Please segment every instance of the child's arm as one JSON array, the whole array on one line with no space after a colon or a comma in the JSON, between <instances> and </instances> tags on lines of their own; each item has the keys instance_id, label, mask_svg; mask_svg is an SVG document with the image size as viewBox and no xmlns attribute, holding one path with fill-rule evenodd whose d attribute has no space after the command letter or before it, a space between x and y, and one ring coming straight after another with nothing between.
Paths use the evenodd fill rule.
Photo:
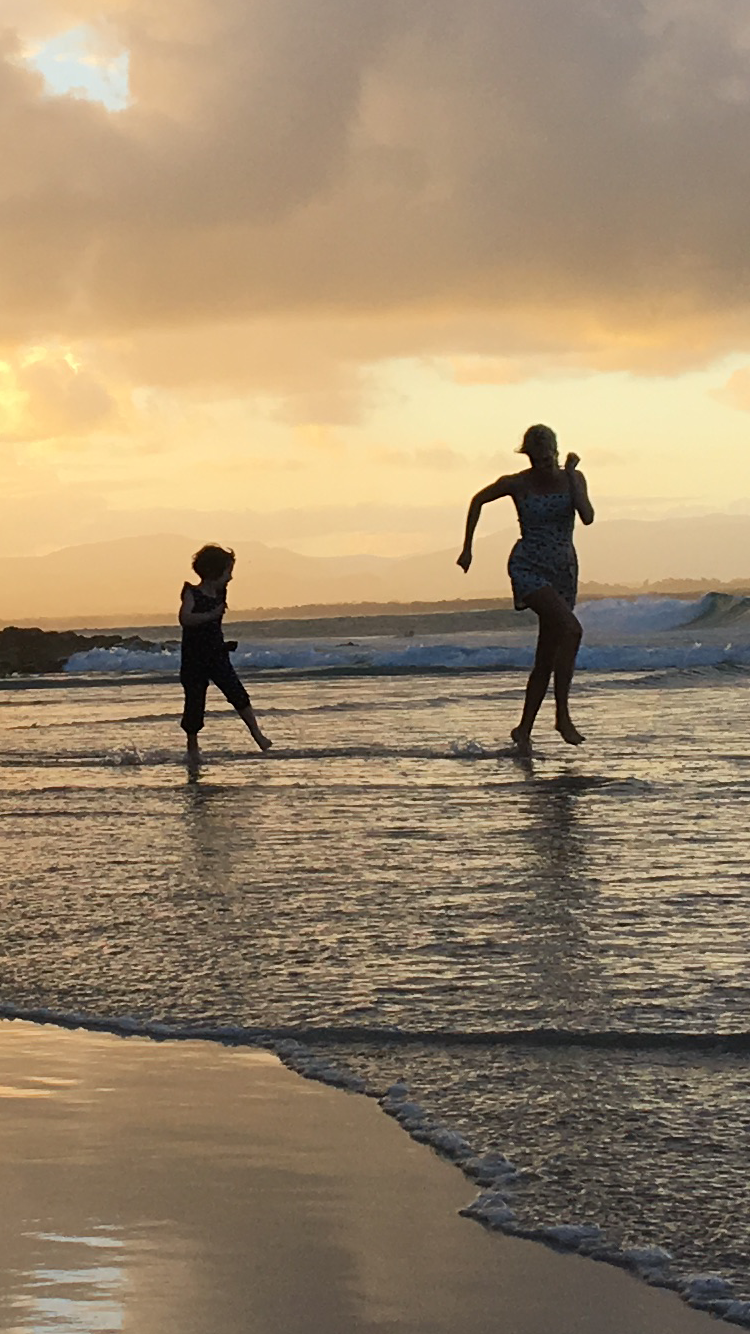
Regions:
<instances>
[{"instance_id":1,"label":"child's arm","mask_svg":"<svg viewBox=\"0 0 750 1334\"><path fill-rule=\"evenodd\" d=\"M197 627L219 619L223 616L224 609L221 603L215 608L206 612L195 612L193 592L189 586L183 590L179 616L179 624L184 627Z\"/></svg>"}]
</instances>

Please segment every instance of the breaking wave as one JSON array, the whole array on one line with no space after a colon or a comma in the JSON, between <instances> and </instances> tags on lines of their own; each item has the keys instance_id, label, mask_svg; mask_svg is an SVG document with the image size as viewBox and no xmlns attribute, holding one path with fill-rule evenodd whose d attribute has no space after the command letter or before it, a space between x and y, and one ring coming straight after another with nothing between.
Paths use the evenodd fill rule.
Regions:
<instances>
[{"instance_id":1,"label":"breaking wave","mask_svg":"<svg viewBox=\"0 0 750 1334\"><path fill-rule=\"evenodd\" d=\"M690 623L692 625L718 626L733 625L744 622L750 627L750 597L715 592L707 595L702 599Z\"/></svg>"},{"instance_id":2,"label":"breaking wave","mask_svg":"<svg viewBox=\"0 0 750 1334\"><path fill-rule=\"evenodd\" d=\"M298 646L292 642L258 648L243 644L232 659L239 672L267 673L381 675L521 671L528 670L533 660L532 644L495 645L473 645L444 642L423 645L398 641L387 648L375 647ZM689 642L583 645L578 658L578 670L585 672L644 672L727 666L750 667L750 644ZM146 653L115 649L98 649L72 657L65 667L68 674L153 674L176 675L179 670L179 651Z\"/></svg>"},{"instance_id":3,"label":"breaking wave","mask_svg":"<svg viewBox=\"0 0 750 1334\"><path fill-rule=\"evenodd\" d=\"M750 667L750 637L731 643L713 635L706 642L699 636L703 630L750 629L750 598L714 592L699 598L685 599L661 597L605 598L582 603L579 610L586 636L577 664L583 672L642 672L727 666ZM320 638L282 638L257 642L243 640L231 659L240 672L267 673L380 675L479 672L526 671L533 660L533 634L475 632L425 636L364 636L357 640L337 641L325 637L326 620L320 620ZM153 651L128 647L96 648L73 655L66 665L67 674L177 674L180 665L178 644L154 645Z\"/></svg>"}]
</instances>

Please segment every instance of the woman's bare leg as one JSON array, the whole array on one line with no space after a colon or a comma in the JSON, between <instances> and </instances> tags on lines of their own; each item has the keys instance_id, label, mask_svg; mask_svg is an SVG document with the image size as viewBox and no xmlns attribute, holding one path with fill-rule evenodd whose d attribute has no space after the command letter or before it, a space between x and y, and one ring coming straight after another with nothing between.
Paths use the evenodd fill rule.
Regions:
<instances>
[{"instance_id":1,"label":"woman's bare leg","mask_svg":"<svg viewBox=\"0 0 750 1334\"><path fill-rule=\"evenodd\" d=\"M569 694L573 676L576 658L582 634L580 623L571 615L573 625L566 631L558 648L554 666L554 689L556 708L556 728L566 742L573 745L580 745L586 739L575 727L570 716L569 707Z\"/></svg>"},{"instance_id":2,"label":"woman's bare leg","mask_svg":"<svg viewBox=\"0 0 750 1334\"><path fill-rule=\"evenodd\" d=\"M527 755L531 753L531 734L536 717L547 692L558 653L559 641L556 626L545 616L540 615L538 638L534 664L527 683L524 705L521 720L518 726L512 730L511 737L521 754Z\"/></svg>"},{"instance_id":3,"label":"woman's bare leg","mask_svg":"<svg viewBox=\"0 0 750 1334\"><path fill-rule=\"evenodd\" d=\"M528 681L521 723L510 734L522 755L531 753L531 732L541 704L547 692L553 671L555 680L556 727L565 740L572 744L580 744L584 739L574 726L570 717L568 700L575 662L582 631L580 624L565 602L552 588L548 587L529 596L526 603L539 616L539 634L534 665Z\"/></svg>"}]
</instances>

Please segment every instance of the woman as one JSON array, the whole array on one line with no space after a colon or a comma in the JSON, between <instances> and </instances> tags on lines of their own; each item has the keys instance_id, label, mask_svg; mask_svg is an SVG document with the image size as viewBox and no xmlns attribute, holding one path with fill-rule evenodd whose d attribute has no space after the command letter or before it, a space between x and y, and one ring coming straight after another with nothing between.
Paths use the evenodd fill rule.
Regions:
<instances>
[{"instance_id":1,"label":"woman","mask_svg":"<svg viewBox=\"0 0 750 1334\"><path fill-rule=\"evenodd\" d=\"M579 457L569 453L563 469L559 466L556 434L547 426L535 425L526 430L520 452L526 454L532 466L519 473L503 477L475 495L469 506L464 547L456 563L467 573L472 561L472 538L484 504L509 495L515 503L522 535L511 551L508 566L516 609L532 608L540 620L534 666L529 677L521 721L510 734L521 755L531 754L531 730L553 674L557 729L568 744L579 745L585 739L573 724L569 710L569 694L582 628L573 611L576 602L578 565L572 538L576 513L587 526L595 519L584 476L577 470Z\"/></svg>"}]
</instances>

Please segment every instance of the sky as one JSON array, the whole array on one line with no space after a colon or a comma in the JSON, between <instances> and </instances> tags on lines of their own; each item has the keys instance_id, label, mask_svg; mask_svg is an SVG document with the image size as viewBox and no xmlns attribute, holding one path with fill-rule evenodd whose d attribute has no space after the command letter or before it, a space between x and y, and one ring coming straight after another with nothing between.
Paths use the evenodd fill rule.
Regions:
<instances>
[{"instance_id":1,"label":"sky","mask_svg":"<svg viewBox=\"0 0 750 1334\"><path fill-rule=\"evenodd\" d=\"M253 538L310 555L409 554L459 544L466 504L475 490L519 465L513 454L528 424L545 421L581 459L600 518L750 511L747 454L750 419L750 10L743 0L300 0L4 0L0 44L0 555L37 554L80 542L166 532L229 542ZM500 503L482 518L483 532L506 527L511 517Z\"/></svg>"}]
</instances>

